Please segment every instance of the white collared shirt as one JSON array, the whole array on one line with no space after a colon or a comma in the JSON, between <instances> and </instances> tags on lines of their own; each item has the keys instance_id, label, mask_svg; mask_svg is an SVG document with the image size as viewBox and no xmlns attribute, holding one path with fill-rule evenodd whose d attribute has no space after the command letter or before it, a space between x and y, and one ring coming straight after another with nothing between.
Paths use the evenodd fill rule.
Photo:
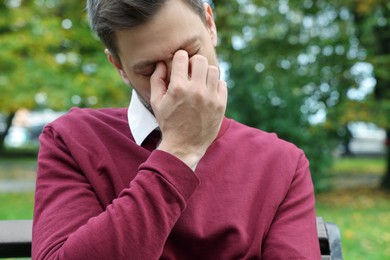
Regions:
<instances>
[{"instance_id":1,"label":"white collared shirt","mask_svg":"<svg viewBox=\"0 0 390 260\"><path fill-rule=\"evenodd\" d=\"M129 107L128 110L128 121L131 132L137 144L141 145L142 143L150 133L158 127L157 121L153 114L143 105L138 96L137 92L133 88Z\"/></svg>"}]
</instances>

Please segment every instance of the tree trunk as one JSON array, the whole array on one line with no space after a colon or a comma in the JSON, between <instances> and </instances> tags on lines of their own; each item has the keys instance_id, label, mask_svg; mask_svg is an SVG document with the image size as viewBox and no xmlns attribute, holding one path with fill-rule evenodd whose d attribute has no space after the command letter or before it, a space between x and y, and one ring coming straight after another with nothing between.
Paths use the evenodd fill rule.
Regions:
<instances>
[{"instance_id":1,"label":"tree trunk","mask_svg":"<svg viewBox=\"0 0 390 260\"><path fill-rule=\"evenodd\" d=\"M381 187L387 190L390 190L390 128L387 128L386 131L386 160L387 166L385 175L383 179L382 180Z\"/></svg>"},{"instance_id":2,"label":"tree trunk","mask_svg":"<svg viewBox=\"0 0 390 260\"><path fill-rule=\"evenodd\" d=\"M6 120L6 127L4 132L2 133L0 133L0 155L4 155L4 144L5 138L7 135L12 124L13 119L15 116L15 112L11 112L8 116Z\"/></svg>"}]
</instances>

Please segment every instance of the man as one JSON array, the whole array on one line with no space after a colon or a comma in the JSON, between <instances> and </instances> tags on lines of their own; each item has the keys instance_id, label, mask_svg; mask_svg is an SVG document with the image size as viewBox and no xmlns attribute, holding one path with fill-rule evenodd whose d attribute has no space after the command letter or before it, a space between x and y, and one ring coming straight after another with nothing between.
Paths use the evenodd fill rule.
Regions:
<instances>
[{"instance_id":1,"label":"man","mask_svg":"<svg viewBox=\"0 0 390 260\"><path fill-rule=\"evenodd\" d=\"M88 8L91 24L107 47L106 54L125 82L134 88L129 109L73 109L66 115L46 127L41 135L33 230L33 259L252 259L320 259L319 246L316 232L313 189L307 160L301 150L271 134L247 127L224 117L227 95L226 83L220 79L216 55L217 33L210 6L199 1L181 0L146 1L142 0L89 0Z\"/></svg>"}]
</instances>

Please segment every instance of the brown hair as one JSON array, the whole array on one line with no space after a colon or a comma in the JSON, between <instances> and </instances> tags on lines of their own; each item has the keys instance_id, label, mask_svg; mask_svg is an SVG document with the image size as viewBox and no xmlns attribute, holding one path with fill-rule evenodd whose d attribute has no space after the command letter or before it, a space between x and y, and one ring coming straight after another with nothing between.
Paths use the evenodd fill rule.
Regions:
<instances>
[{"instance_id":1,"label":"brown hair","mask_svg":"<svg viewBox=\"0 0 390 260\"><path fill-rule=\"evenodd\" d=\"M114 56L118 57L118 50L116 44L115 31L129 29L147 22L161 9L163 5L172 0L87 0L87 10L91 27L98 35L107 48ZM201 17L202 21L205 21L203 6L202 0L173 0L176 1L183 1L197 14Z\"/></svg>"}]
</instances>

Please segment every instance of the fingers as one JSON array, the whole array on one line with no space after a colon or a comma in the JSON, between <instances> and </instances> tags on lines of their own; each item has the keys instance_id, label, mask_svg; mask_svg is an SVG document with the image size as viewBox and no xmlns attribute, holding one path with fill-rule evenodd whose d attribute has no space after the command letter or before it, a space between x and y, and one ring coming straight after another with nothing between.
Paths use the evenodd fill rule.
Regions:
<instances>
[{"instance_id":1,"label":"fingers","mask_svg":"<svg viewBox=\"0 0 390 260\"><path fill-rule=\"evenodd\" d=\"M218 87L219 75L220 75L218 67L209 65L206 57L199 55L195 55L189 59L188 53L184 50L180 50L175 53L172 61L171 80L176 81L189 80L193 81L196 85L200 84L204 85L205 84L208 88L212 88L212 90L216 90Z\"/></svg>"},{"instance_id":2,"label":"fingers","mask_svg":"<svg viewBox=\"0 0 390 260\"><path fill-rule=\"evenodd\" d=\"M220 90L226 92L226 83L219 81L220 72L218 67L216 66L209 65L206 57L199 55L195 55L189 59L188 53L183 50L179 50L174 55L172 62L171 75L167 75L168 69L164 62L159 62L156 66L155 70L151 77L151 103L155 103L156 101L161 99L164 94L166 94L168 88L167 84L169 84L172 91L181 89L183 90L189 87L189 90L202 89L202 91L210 92L214 94L219 94Z\"/></svg>"},{"instance_id":3,"label":"fingers","mask_svg":"<svg viewBox=\"0 0 390 260\"><path fill-rule=\"evenodd\" d=\"M167 69L164 63L160 62L156 64L156 66L155 70L153 73L150 79L151 93L150 104L151 102L152 107L154 107L158 104L162 97L166 92L167 90L166 81L167 73Z\"/></svg>"},{"instance_id":4,"label":"fingers","mask_svg":"<svg viewBox=\"0 0 390 260\"><path fill-rule=\"evenodd\" d=\"M219 79L220 71L219 73L219 68L216 66L209 65L208 62L207 58L204 57L200 55L195 55L190 59L191 71L191 79L195 84L195 86L204 86L210 91L215 93L218 89Z\"/></svg>"},{"instance_id":5,"label":"fingers","mask_svg":"<svg viewBox=\"0 0 390 260\"><path fill-rule=\"evenodd\" d=\"M189 73L188 69L189 65L189 59L188 54L187 52L183 50L178 50L174 55L172 62L171 77L171 81L172 79L187 80L188 78Z\"/></svg>"},{"instance_id":6,"label":"fingers","mask_svg":"<svg viewBox=\"0 0 390 260\"><path fill-rule=\"evenodd\" d=\"M228 94L227 85L226 81L222 80L219 80L218 82L217 93L218 97L219 97L221 102L224 107L223 109L225 110L226 109L227 99Z\"/></svg>"},{"instance_id":7,"label":"fingers","mask_svg":"<svg viewBox=\"0 0 390 260\"><path fill-rule=\"evenodd\" d=\"M218 88L220 83L219 77L220 75L219 68L215 66L209 66L208 69L206 84L207 84L207 88L212 92L218 92Z\"/></svg>"},{"instance_id":8,"label":"fingers","mask_svg":"<svg viewBox=\"0 0 390 260\"><path fill-rule=\"evenodd\" d=\"M158 63L151 79L151 104L163 135L163 137L158 149L168 152L180 159L189 166L194 169L218 134L226 108L227 96L226 82L219 79L219 69L215 66L210 66L206 57L199 55L195 55L189 58L187 51L179 50L174 55L172 61L162 62Z\"/></svg>"},{"instance_id":9,"label":"fingers","mask_svg":"<svg viewBox=\"0 0 390 260\"><path fill-rule=\"evenodd\" d=\"M190 61L191 71L191 80L197 85L205 85L207 82L207 77L209 68L208 64L208 60L204 57L199 55L194 55L196 56L191 57Z\"/></svg>"}]
</instances>

